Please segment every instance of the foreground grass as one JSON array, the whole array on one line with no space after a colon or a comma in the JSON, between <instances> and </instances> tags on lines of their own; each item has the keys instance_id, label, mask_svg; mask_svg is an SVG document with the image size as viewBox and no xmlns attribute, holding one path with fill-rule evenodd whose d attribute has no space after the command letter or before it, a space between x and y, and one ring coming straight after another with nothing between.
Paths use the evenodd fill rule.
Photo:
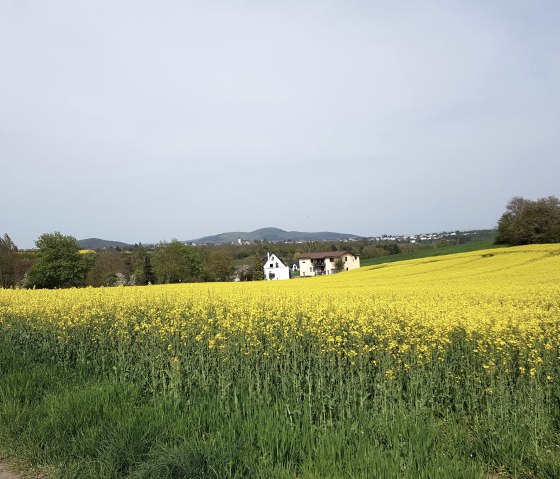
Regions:
<instances>
[{"instance_id":1,"label":"foreground grass","mask_svg":"<svg viewBox=\"0 0 560 479\"><path fill-rule=\"evenodd\" d=\"M267 478L485 478L488 472L505 472L504 477L560 478L559 411L545 406L545 402L559 399L528 383L513 393L505 384L496 384L496 394L479 399L445 400L435 377L425 376L432 384L409 384L412 396L401 389L382 382L355 390L358 398L346 398L363 378L338 378L329 386L324 384L320 373L304 388L309 372L303 371L300 377L274 378L279 381L275 390L255 387L256 371L251 378L247 370L227 378L205 377L203 372L194 372L197 386L180 395L169 392L153 394L131 382L99 377L83 369L71 369L33 360L2 342L0 346L0 442L32 464L52 464L59 471L54 478Z\"/></svg>"},{"instance_id":2,"label":"foreground grass","mask_svg":"<svg viewBox=\"0 0 560 479\"><path fill-rule=\"evenodd\" d=\"M479 241L456 245L428 248L406 253L401 253L393 255L361 260L361 266L369 266L386 263L390 263L400 261L416 259L432 257L483 250L507 247L504 245L495 245L492 239L486 241Z\"/></svg>"}]
</instances>

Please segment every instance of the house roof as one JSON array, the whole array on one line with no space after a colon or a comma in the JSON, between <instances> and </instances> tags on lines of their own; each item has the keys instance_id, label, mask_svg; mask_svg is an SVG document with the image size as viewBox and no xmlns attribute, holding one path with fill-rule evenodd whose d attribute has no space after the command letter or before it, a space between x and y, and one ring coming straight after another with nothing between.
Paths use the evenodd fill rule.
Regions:
<instances>
[{"instance_id":1,"label":"house roof","mask_svg":"<svg viewBox=\"0 0 560 479\"><path fill-rule=\"evenodd\" d=\"M272 253L268 252L267 254L263 256L261 261L262 261L263 266L271 260L271 256L274 255L276 258L278 262L282 263L283 267L284 266L283 262L278 257L275 253Z\"/></svg>"},{"instance_id":2,"label":"house roof","mask_svg":"<svg viewBox=\"0 0 560 479\"><path fill-rule=\"evenodd\" d=\"M338 258L343 256L347 254L353 254L346 251L331 251L327 252L318 252L304 253L300 255L299 259L315 259L334 258Z\"/></svg>"}]
</instances>

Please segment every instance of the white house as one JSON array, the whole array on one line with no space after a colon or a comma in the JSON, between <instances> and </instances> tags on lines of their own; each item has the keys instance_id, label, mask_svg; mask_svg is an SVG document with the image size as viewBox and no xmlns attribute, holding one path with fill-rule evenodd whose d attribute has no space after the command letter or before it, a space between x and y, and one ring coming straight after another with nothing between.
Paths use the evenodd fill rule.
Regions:
<instances>
[{"instance_id":1,"label":"white house","mask_svg":"<svg viewBox=\"0 0 560 479\"><path fill-rule=\"evenodd\" d=\"M359 257L349 252L343 251L332 251L328 252L305 253L300 256L299 261L300 277L324 275L333 274L339 272L336 266L337 260L342 259L343 271L354 269L360 267L360 261Z\"/></svg>"},{"instance_id":2,"label":"white house","mask_svg":"<svg viewBox=\"0 0 560 479\"><path fill-rule=\"evenodd\" d=\"M264 275L266 280L279 280L290 279L290 268L284 265L282 261L274 254L269 252L263 259Z\"/></svg>"}]
</instances>

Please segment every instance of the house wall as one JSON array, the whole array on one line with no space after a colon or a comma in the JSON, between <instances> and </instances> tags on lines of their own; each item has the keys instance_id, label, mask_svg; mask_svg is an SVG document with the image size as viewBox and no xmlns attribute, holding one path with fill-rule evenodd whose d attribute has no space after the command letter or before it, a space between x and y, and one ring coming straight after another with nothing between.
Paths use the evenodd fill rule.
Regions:
<instances>
[{"instance_id":1,"label":"house wall","mask_svg":"<svg viewBox=\"0 0 560 479\"><path fill-rule=\"evenodd\" d=\"M310 259L301 259L300 258L299 263L300 276L315 276L315 274L312 270L312 266L311 261Z\"/></svg>"},{"instance_id":2,"label":"house wall","mask_svg":"<svg viewBox=\"0 0 560 479\"><path fill-rule=\"evenodd\" d=\"M351 254L347 254L343 256L343 260L345 260L345 270L350 270L355 269L360 267L360 258L355 256Z\"/></svg>"},{"instance_id":3,"label":"house wall","mask_svg":"<svg viewBox=\"0 0 560 479\"><path fill-rule=\"evenodd\" d=\"M284 265L282 261L273 254L268 253L268 259L264 266L264 275L266 280L283 280L290 279L290 268Z\"/></svg>"},{"instance_id":4,"label":"house wall","mask_svg":"<svg viewBox=\"0 0 560 479\"><path fill-rule=\"evenodd\" d=\"M300 272L300 276L314 276L317 274L313 270L312 259L300 259L299 262ZM344 270L349 270L361 267L360 266L360 259L352 254L348 253L341 257L344 260L345 264ZM336 273L336 269L335 264L338 257L328 257L324 259L325 267L325 274L332 274Z\"/></svg>"}]
</instances>

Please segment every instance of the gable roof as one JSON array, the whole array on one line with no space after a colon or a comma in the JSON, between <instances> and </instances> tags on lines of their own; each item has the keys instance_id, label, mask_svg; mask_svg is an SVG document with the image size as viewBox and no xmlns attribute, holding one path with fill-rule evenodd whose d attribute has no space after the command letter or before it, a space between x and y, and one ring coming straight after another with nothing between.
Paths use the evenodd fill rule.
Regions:
<instances>
[{"instance_id":1,"label":"gable roof","mask_svg":"<svg viewBox=\"0 0 560 479\"><path fill-rule=\"evenodd\" d=\"M284 263L282 261L276 254L268 252L267 254L262 257L262 265L264 266L270 261L272 256L275 256L277 262L278 261L281 265L282 263L282 267L285 267Z\"/></svg>"},{"instance_id":2,"label":"gable roof","mask_svg":"<svg viewBox=\"0 0 560 479\"><path fill-rule=\"evenodd\" d=\"M354 256L353 253L346 251L332 251L328 252L318 252L304 253L300 255L299 259L317 259L334 258L338 258L348 254Z\"/></svg>"}]
</instances>

